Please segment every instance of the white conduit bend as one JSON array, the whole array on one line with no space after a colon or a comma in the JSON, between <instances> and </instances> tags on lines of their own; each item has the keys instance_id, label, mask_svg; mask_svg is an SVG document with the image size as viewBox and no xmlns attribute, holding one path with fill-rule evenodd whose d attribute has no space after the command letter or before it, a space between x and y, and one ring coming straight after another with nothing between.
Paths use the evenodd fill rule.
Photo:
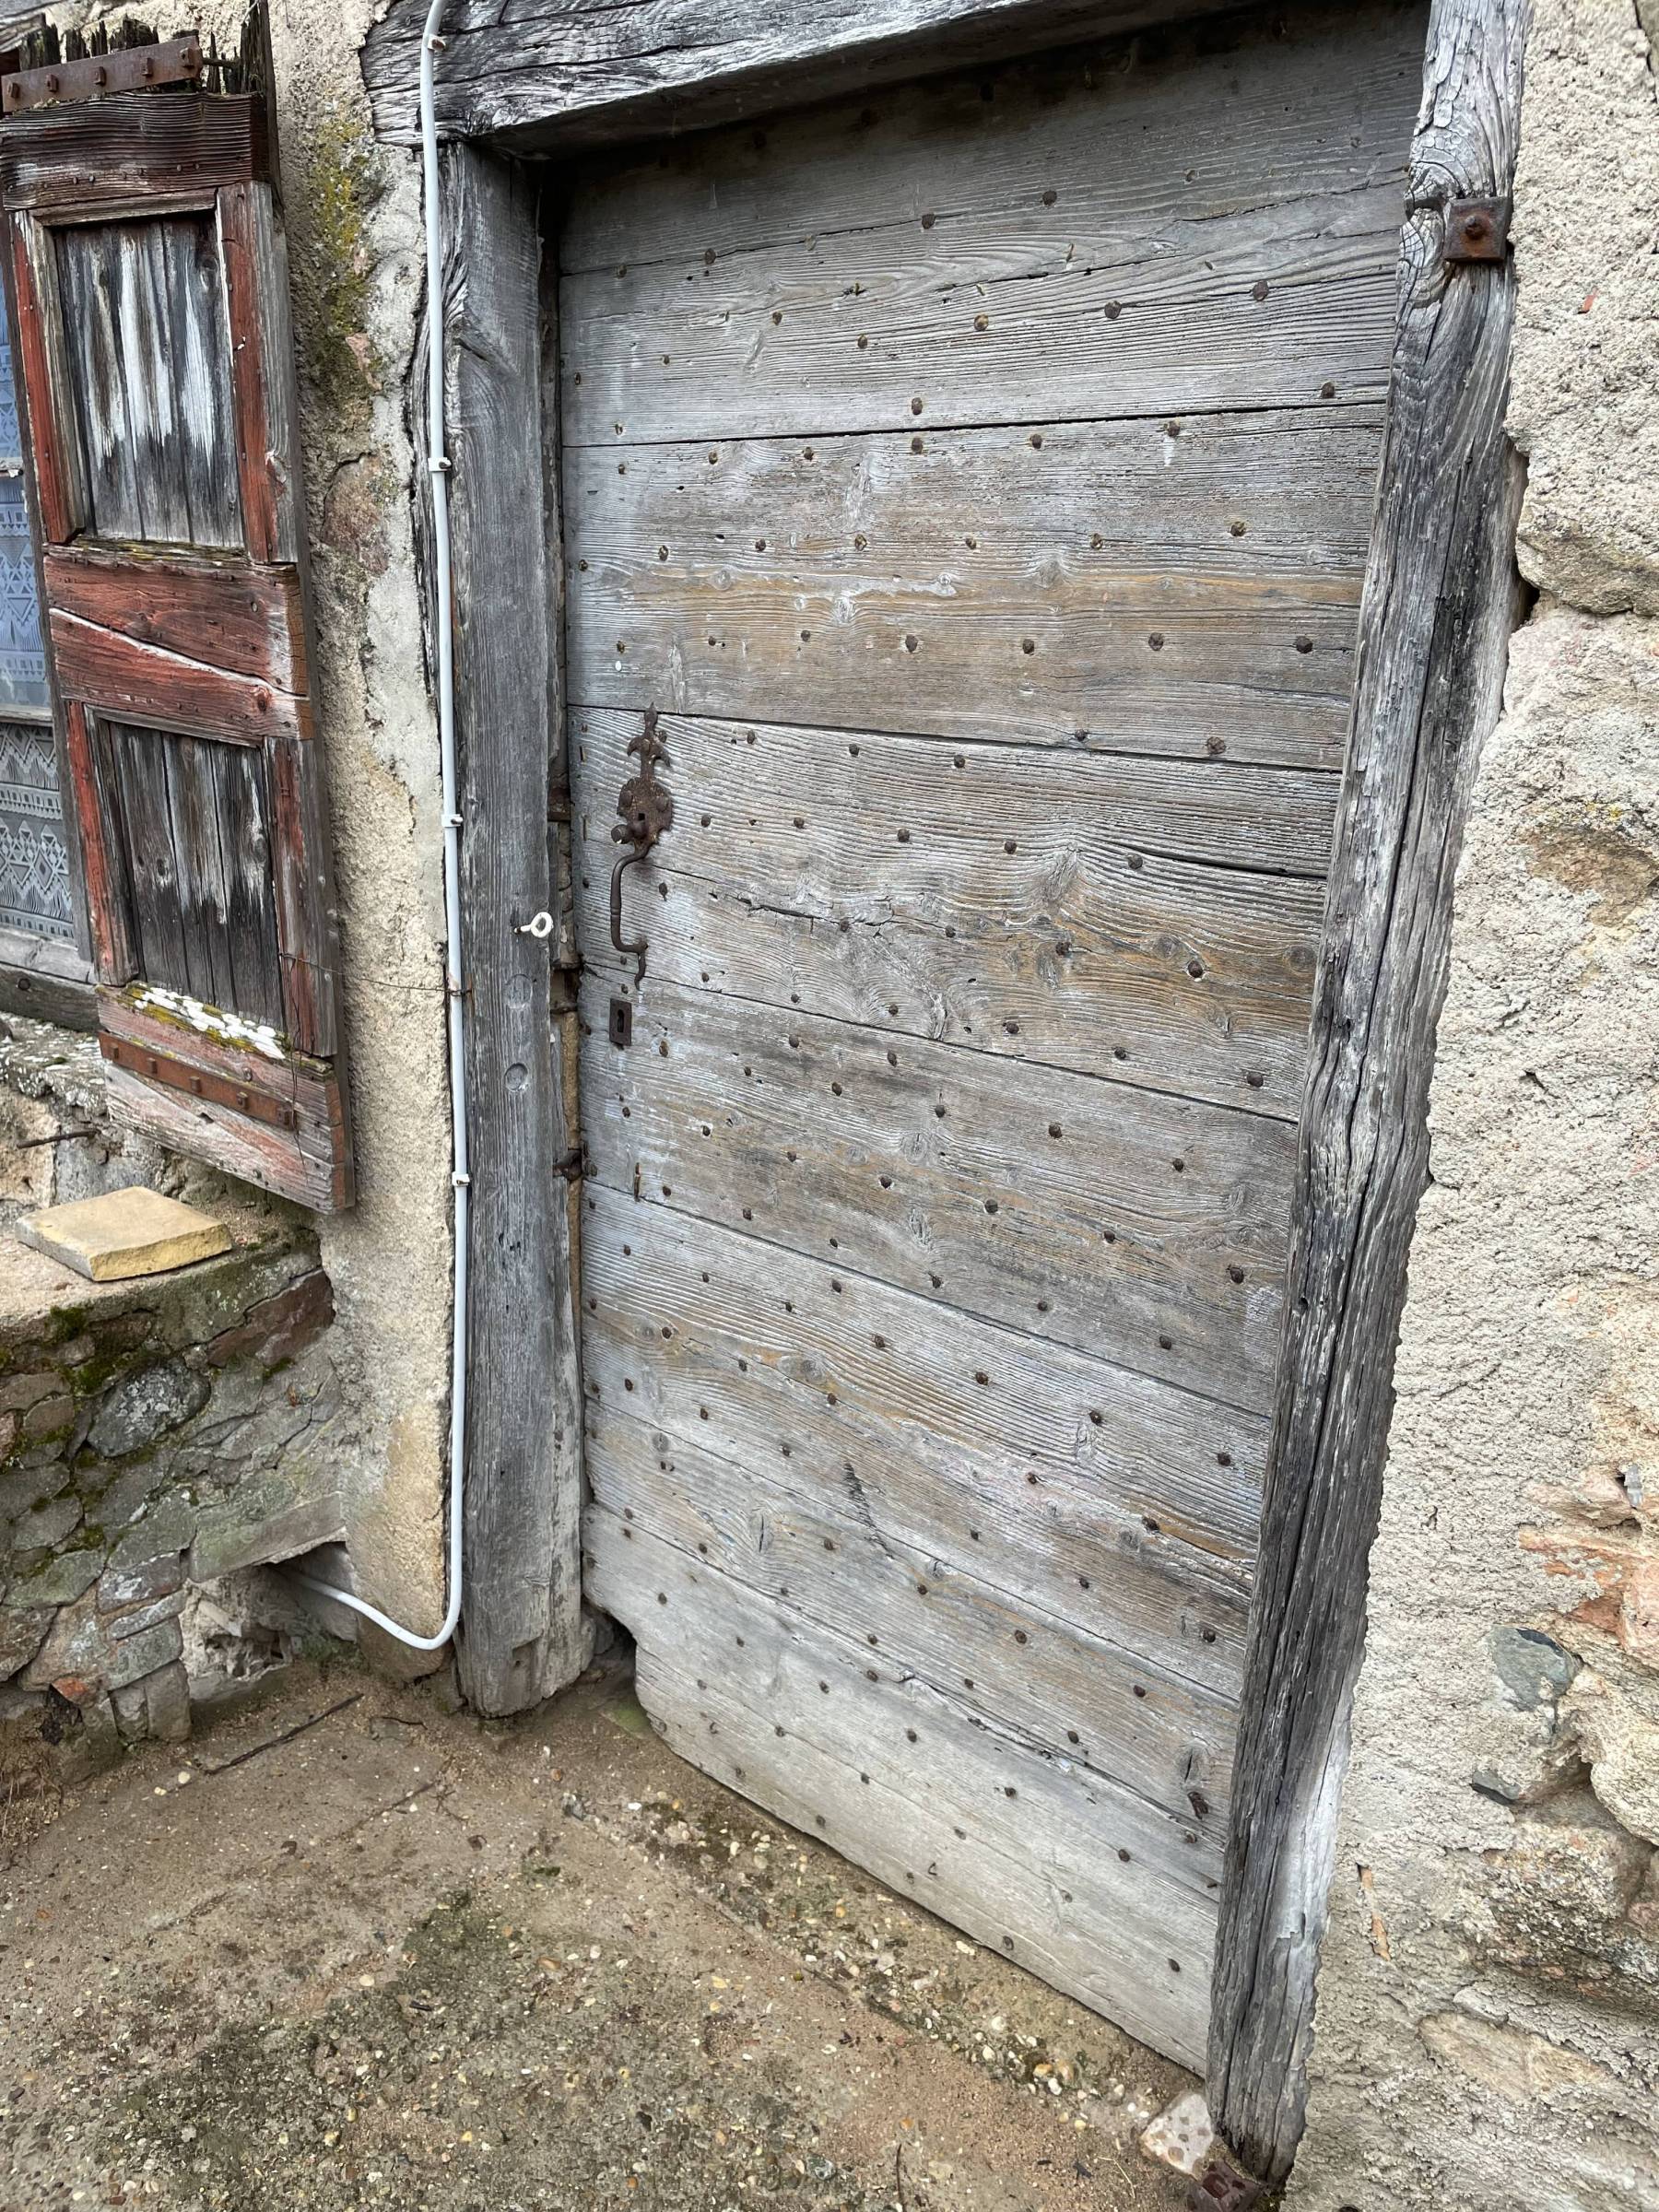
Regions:
<instances>
[{"instance_id":1,"label":"white conduit bend","mask_svg":"<svg viewBox=\"0 0 1659 2212\"><path fill-rule=\"evenodd\" d=\"M301 1571L299 1578L307 1586L351 1609L407 1647L436 1652L450 1641L460 1617L463 1587L463 1499L467 1370L469 1159L460 882L460 813L458 808L448 487L449 459L444 451L445 321L434 76L435 56L443 49L439 29L448 0L431 0L425 21L419 64L419 100L429 328L427 465L430 478L441 780L448 1030L453 1184L453 1290L448 1502L448 1599L440 1627L432 1636L416 1635L355 1594Z\"/></svg>"}]
</instances>

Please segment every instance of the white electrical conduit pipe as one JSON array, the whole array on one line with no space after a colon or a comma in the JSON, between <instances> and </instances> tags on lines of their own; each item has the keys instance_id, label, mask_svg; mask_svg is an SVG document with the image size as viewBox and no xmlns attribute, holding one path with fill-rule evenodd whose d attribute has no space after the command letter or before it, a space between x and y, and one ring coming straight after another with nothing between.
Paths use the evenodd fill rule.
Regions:
<instances>
[{"instance_id":1,"label":"white electrical conduit pipe","mask_svg":"<svg viewBox=\"0 0 1659 2212\"><path fill-rule=\"evenodd\" d=\"M469 1163L460 883L460 814L458 809L451 587L451 544L444 429L445 327L434 64L442 44L438 29L449 0L429 0L418 65L429 335L428 371L428 468L430 477L442 806L446 970L453 1184L453 1293L448 1494L448 1598L441 1626L430 1637L412 1633L378 1608L351 1594L301 1571L299 1578L305 1585L352 1609L408 1647L431 1653L447 1644L459 1620L463 1588L463 1499L467 1369Z\"/></svg>"}]
</instances>

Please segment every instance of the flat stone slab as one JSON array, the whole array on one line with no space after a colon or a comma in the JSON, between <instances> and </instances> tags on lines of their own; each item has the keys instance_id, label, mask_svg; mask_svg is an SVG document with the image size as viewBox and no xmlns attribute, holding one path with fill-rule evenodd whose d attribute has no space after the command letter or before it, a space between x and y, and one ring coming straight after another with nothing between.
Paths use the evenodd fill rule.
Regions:
<instances>
[{"instance_id":1,"label":"flat stone slab","mask_svg":"<svg viewBox=\"0 0 1659 2212\"><path fill-rule=\"evenodd\" d=\"M1139 2138L1143 2155L1182 2174L1196 2176L1215 2141L1214 2126L1203 2095L1192 2090L1178 2098L1155 2118Z\"/></svg>"},{"instance_id":2,"label":"flat stone slab","mask_svg":"<svg viewBox=\"0 0 1659 2212\"><path fill-rule=\"evenodd\" d=\"M228 1227L211 1216L141 1185L41 1210L18 1219L17 1232L21 1241L94 1282L122 1281L171 1271L229 1251L233 1241Z\"/></svg>"}]
</instances>

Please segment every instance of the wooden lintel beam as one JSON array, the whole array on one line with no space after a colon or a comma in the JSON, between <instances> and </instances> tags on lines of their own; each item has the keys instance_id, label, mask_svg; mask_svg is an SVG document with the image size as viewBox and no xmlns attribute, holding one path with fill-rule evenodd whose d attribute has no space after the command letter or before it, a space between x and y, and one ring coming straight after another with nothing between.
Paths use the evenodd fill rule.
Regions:
<instances>
[{"instance_id":1,"label":"wooden lintel beam","mask_svg":"<svg viewBox=\"0 0 1659 2212\"><path fill-rule=\"evenodd\" d=\"M504 151L546 154L675 130L701 128L949 66L977 64L1076 41L1097 41L1163 22L1217 12L1237 0L825 0L814 6L780 7L771 0L532 0L505 18L491 0L456 0L444 27L445 48L437 74L438 116L442 135L487 139ZM417 81L426 0L398 0L365 41L363 66L378 135L397 144L418 141Z\"/></svg>"}]
</instances>

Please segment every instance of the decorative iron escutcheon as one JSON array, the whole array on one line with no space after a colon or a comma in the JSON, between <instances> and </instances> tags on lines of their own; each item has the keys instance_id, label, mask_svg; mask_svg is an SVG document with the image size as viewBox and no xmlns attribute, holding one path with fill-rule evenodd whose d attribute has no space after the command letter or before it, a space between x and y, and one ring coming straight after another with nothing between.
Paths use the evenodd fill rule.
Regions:
<instances>
[{"instance_id":1,"label":"decorative iron escutcheon","mask_svg":"<svg viewBox=\"0 0 1659 2212\"><path fill-rule=\"evenodd\" d=\"M658 733L658 713L653 705L645 711L642 730L627 749L640 759L640 770L623 784L617 802L620 821L611 829L612 841L631 846L614 865L610 890L610 935L616 950L638 960L637 982L643 982L648 947L643 935L636 940L625 940L622 932L622 877L627 869L643 860L674 822L673 794L656 777L657 764L670 765L667 751Z\"/></svg>"}]
</instances>

